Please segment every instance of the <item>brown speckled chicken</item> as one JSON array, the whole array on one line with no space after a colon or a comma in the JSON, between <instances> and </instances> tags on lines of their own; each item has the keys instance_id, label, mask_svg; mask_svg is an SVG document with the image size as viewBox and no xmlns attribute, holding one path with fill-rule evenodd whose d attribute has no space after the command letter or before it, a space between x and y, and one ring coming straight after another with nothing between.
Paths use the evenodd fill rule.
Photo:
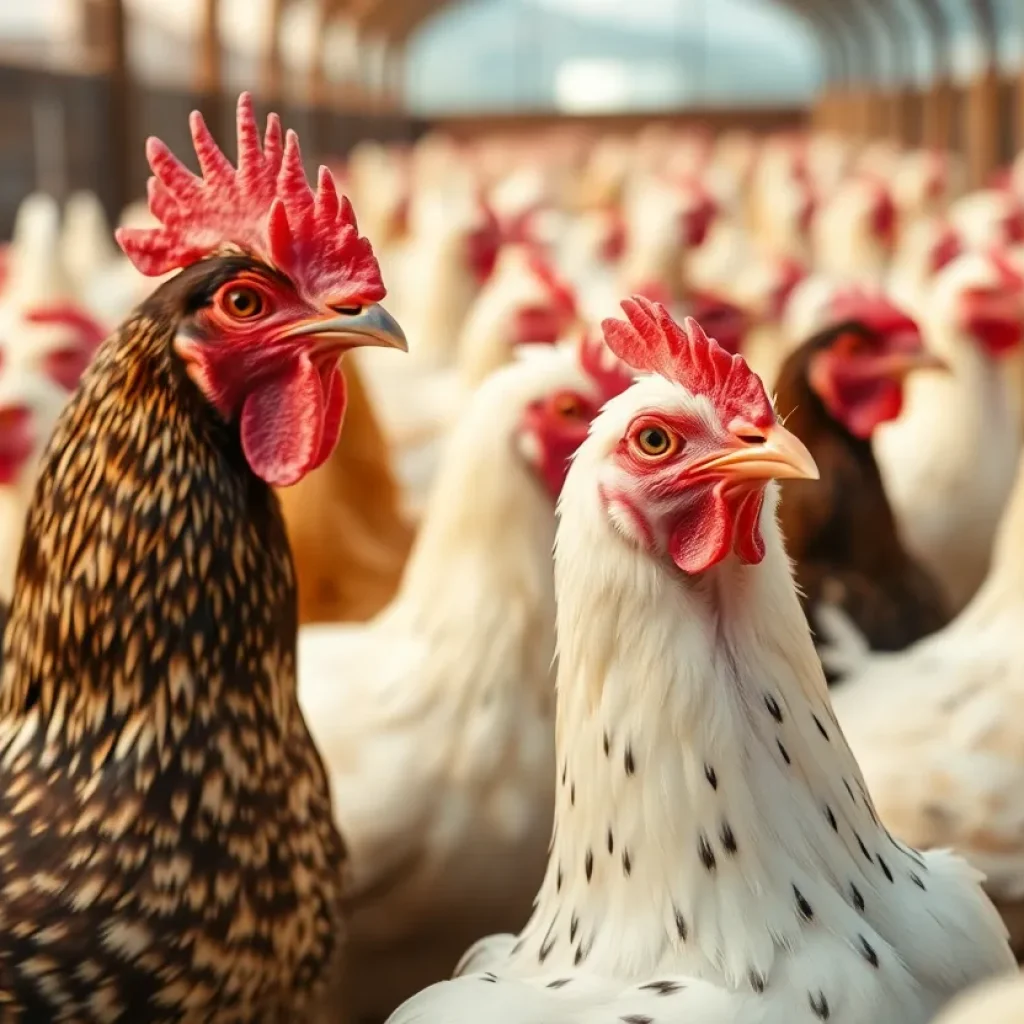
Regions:
<instances>
[{"instance_id":1,"label":"brown speckled chicken","mask_svg":"<svg viewBox=\"0 0 1024 1024\"><path fill-rule=\"evenodd\" d=\"M361 344L405 346L401 332L377 303L385 293L372 251L324 171L315 196L305 180L296 138L271 117L262 147L247 95L239 103L238 171L222 155L197 114L191 127L204 178L193 177L156 139L149 142L150 204L160 227L119 232L119 243L140 271L154 276L181 268L101 348L57 425L30 509L4 644L0 700L0 997L4 1021L283 1022L338 1019L337 966L342 940L339 903L345 848L332 820L328 783L295 697L296 599L294 573L283 521L271 486L295 482L330 455L344 414L345 388L336 364L344 351Z\"/></svg>"}]
</instances>

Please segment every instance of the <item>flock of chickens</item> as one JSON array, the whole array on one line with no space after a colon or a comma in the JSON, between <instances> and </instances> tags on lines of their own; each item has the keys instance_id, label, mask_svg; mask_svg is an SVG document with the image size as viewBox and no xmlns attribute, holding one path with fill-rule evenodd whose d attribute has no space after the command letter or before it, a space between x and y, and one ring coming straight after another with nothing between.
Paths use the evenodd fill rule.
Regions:
<instances>
[{"instance_id":1,"label":"flock of chickens","mask_svg":"<svg viewBox=\"0 0 1024 1024\"><path fill-rule=\"evenodd\" d=\"M817 134L712 136L652 127L631 138L562 132L460 143L432 135L405 149L365 144L309 187L296 140L272 115L262 136L243 94L234 165L193 115L199 178L151 139L149 202L126 209L115 247L95 196L27 197L0 263L0 589L6 608L0 702L0 1017L18 1021L306 1021L409 1024L1012 1024L1024 1015L1024 741L1024 157L988 189L967 192L955 157Z\"/></svg>"}]
</instances>

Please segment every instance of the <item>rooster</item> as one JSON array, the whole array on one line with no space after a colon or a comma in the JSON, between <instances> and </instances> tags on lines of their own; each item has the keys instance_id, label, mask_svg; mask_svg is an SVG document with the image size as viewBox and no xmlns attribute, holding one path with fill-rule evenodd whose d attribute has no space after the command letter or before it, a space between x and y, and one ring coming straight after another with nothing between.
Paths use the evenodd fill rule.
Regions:
<instances>
[{"instance_id":1,"label":"rooster","mask_svg":"<svg viewBox=\"0 0 1024 1024\"><path fill-rule=\"evenodd\" d=\"M520 934L485 938L466 954L457 978L426 990L395 1012L391 1024L650 1021L678 1024L925 1022L956 991L1013 967L1005 930L966 862L946 852L921 854L892 839L879 822L855 761L837 725L775 519L778 479L814 478L817 469L805 447L778 422L763 387L742 361L708 340L694 320L677 327L664 309L641 301L624 303L630 323L605 323L606 340L618 357L647 376L605 406L575 457L562 491L555 557L558 638L556 812L547 872L529 922Z\"/></svg>"},{"instance_id":2,"label":"rooster","mask_svg":"<svg viewBox=\"0 0 1024 1024\"><path fill-rule=\"evenodd\" d=\"M248 94L238 104L238 169L221 153L198 113L191 130L203 177L195 177L156 139L148 143L150 203L159 227L119 232L118 243L141 272L155 276L179 268L101 347L57 424L30 507L4 641L0 705L0 819L5 824L0 882L5 895L0 941L0 999L14 1020L140 1021L336 1020L344 847L332 818L327 778L296 701L294 571L272 485L293 484L326 458L336 442L346 405L339 354L359 344L405 347L400 330L377 303L385 294L373 253L325 170L314 193L307 183L296 138L271 115L262 147Z\"/></svg>"},{"instance_id":3,"label":"rooster","mask_svg":"<svg viewBox=\"0 0 1024 1024\"><path fill-rule=\"evenodd\" d=\"M897 418L902 408L903 380L913 371L945 367L938 358L924 348L918 326L896 307L878 297L853 293L833 306L841 321L816 335L789 356L776 383L776 404L793 433L807 446L820 470L820 483L794 480L783 483L780 522L795 569L796 581L812 624L821 600L842 606L874 649L899 650L948 622L940 586L904 551L871 448L871 435L879 424Z\"/></svg>"},{"instance_id":4,"label":"rooster","mask_svg":"<svg viewBox=\"0 0 1024 1024\"><path fill-rule=\"evenodd\" d=\"M1015 490L1002 519L991 570L980 592L948 627L899 654L884 656L852 651L849 622L838 633L835 612L823 620L825 637L836 650L824 656L847 677L836 693L835 710L861 763L883 820L901 838L918 846L956 849L986 874L986 889L1004 915L1017 956L1024 958L1024 644L1020 633L1024 615L1024 458L1020 459Z\"/></svg>"},{"instance_id":5,"label":"rooster","mask_svg":"<svg viewBox=\"0 0 1024 1024\"><path fill-rule=\"evenodd\" d=\"M946 362L951 372L919 372L905 383L906 404L898 420L880 426L872 441L886 490L907 548L941 583L950 611L958 611L976 591L988 571L993 537L1013 484L1021 443L1016 396L1012 395L1003 360L1020 347L1024 334L1024 279L1000 253L968 252L949 263L933 280L925 309L917 316L929 348Z\"/></svg>"},{"instance_id":6,"label":"rooster","mask_svg":"<svg viewBox=\"0 0 1024 1024\"><path fill-rule=\"evenodd\" d=\"M329 770L338 816L350 853L349 997L355 1019L381 1019L421 987L449 976L465 947L487 932L521 926L543 874L553 803L553 693L554 615L550 555L554 532L554 505L571 456L605 397L629 384L630 378L602 365L599 340L583 347L544 348L487 378L454 427L398 596L367 629L320 626L299 633L299 696ZM439 577L455 575L458 585L438 588Z\"/></svg>"}]
</instances>

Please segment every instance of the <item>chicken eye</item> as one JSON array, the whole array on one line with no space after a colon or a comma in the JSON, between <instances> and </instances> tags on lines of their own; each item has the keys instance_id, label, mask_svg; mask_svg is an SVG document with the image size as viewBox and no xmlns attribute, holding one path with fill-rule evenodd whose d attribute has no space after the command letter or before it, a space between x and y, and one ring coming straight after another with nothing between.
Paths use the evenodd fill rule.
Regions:
<instances>
[{"instance_id":1,"label":"chicken eye","mask_svg":"<svg viewBox=\"0 0 1024 1024\"><path fill-rule=\"evenodd\" d=\"M582 403L579 397L571 393L566 392L555 396L552 403L554 411L559 417L573 419L577 419L584 418L584 412Z\"/></svg>"},{"instance_id":2,"label":"chicken eye","mask_svg":"<svg viewBox=\"0 0 1024 1024\"><path fill-rule=\"evenodd\" d=\"M636 444L642 454L649 457L656 457L665 455L674 449L673 439L666 430L654 426L645 428L639 432L636 438Z\"/></svg>"},{"instance_id":3,"label":"chicken eye","mask_svg":"<svg viewBox=\"0 0 1024 1024\"><path fill-rule=\"evenodd\" d=\"M232 315L241 319L250 319L260 314L263 309L263 300L260 294L253 288L237 286L227 291L224 296L223 303L227 311Z\"/></svg>"}]
</instances>

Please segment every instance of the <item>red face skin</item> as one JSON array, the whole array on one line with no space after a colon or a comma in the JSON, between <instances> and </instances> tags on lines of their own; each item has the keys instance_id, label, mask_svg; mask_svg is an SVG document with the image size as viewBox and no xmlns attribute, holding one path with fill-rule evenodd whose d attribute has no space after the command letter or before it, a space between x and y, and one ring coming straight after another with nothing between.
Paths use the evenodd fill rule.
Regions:
<instances>
[{"instance_id":1,"label":"red face skin","mask_svg":"<svg viewBox=\"0 0 1024 1024\"><path fill-rule=\"evenodd\" d=\"M466 256L468 265L477 280L481 284L488 280L495 267L499 251L503 240L501 228L498 219L488 207L484 207L484 223L466 237Z\"/></svg>"},{"instance_id":2,"label":"red face skin","mask_svg":"<svg viewBox=\"0 0 1024 1024\"><path fill-rule=\"evenodd\" d=\"M691 201L691 206L682 213L680 228L683 244L688 248L696 248L703 244L718 213L717 204L711 195L701 188Z\"/></svg>"},{"instance_id":3,"label":"red face skin","mask_svg":"<svg viewBox=\"0 0 1024 1024\"><path fill-rule=\"evenodd\" d=\"M781 321L791 297L797 287L807 276L807 270L801 264L794 260L784 258L779 268L777 283L770 293L767 308L767 317L773 321Z\"/></svg>"},{"instance_id":4,"label":"red face skin","mask_svg":"<svg viewBox=\"0 0 1024 1024\"><path fill-rule=\"evenodd\" d=\"M989 357L999 359L1016 350L1024 337L1024 277L1004 258L995 254L989 254L999 273L999 284L990 287L966 290L961 297L959 313L962 326L978 342Z\"/></svg>"},{"instance_id":5,"label":"red face skin","mask_svg":"<svg viewBox=\"0 0 1024 1024\"><path fill-rule=\"evenodd\" d=\"M512 327L512 340L514 344L527 344L532 343L553 344L563 338L577 320L578 315L574 292L558 277L546 259L539 252L531 254L530 261L531 270L541 283L548 297L546 302L522 307L516 310Z\"/></svg>"},{"instance_id":6,"label":"red face skin","mask_svg":"<svg viewBox=\"0 0 1024 1024\"><path fill-rule=\"evenodd\" d=\"M521 430L535 439L540 454L535 469L553 499L558 498L567 475L571 457L586 438L590 422L598 412L597 405L588 397L574 390L561 390L546 398L532 403L524 412Z\"/></svg>"},{"instance_id":7,"label":"red face skin","mask_svg":"<svg viewBox=\"0 0 1024 1024\"><path fill-rule=\"evenodd\" d=\"M629 486L602 486L601 496L609 511L628 522L635 540L648 551L664 550L682 571L692 574L704 571L734 552L746 564L760 563L765 551L759 523L766 483L764 479L754 480L702 469L700 464L727 451L738 451L751 446L745 439L765 436L748 425L731 432L720 428L710 432L702 418L654 412L637 415L616 448L613 458ZM643 449L643 437L648 430L660 431L671 440L666 452L654 456Z\"/></svg>"},{"instance_id":8,"label":"red face skin","mask_svg":"<svg viewBox=\"0 0 1024 1024\"><path fill-rule=\"evenodd\" d=\"M935 242L930 255L929 265L933 275L937 273L956 258L963 252L963 245L957 233L951 228L947 227L942 232Z\"/></svg>"},{"instance_id":9,"label":"red face skin","mask_svg":"<svg viewBox=\"0 0 1024 1024\"><path fill-rule=\"evenodd\" d=\"M69 344L48 350L42 358L42 369L54 382L69 391L77 387L80 377L91 360L96 349L105 337L106 331L92 318L74 306L38 307L25 314L25 320L33 324L65 327L69 335Z\"/></svg>"},{"instance_id":10,"label":"red face skin","mask_svg":"<svg viewBox=\"0 0 1024 1024\"><path fill-rule=\"evenodd\" d=\"M0 408L0 486L9 486L16 483L34 448L35 438L32 426L32 413L28 407L17 405Z\"/></svg>"},{"instance_id":11,"label":"red face skin","mask_svg":"<svg viewBox=\"0 0 1024 1024\"><path fill-rule=\"evenodd\" d=\"M337 336L308 334L289 336L289 330L324 317L325 309L316 308L301 298L288 280L254 264L241 269L217 289L210 302L185 322L175 341L175 350L185 363L188 375L226 420L239 420L243 450L254 472L269 483L279 486L293 483L327 459L337 442L345 407L345 381L338 365L340 353L352 345ZM344 309L355 308L356 300L346 298Z\"/></svg>"},{"instance_id":12,"label":"red face skin","mask_svg":"<svg viewBox=\"0 0 1024 1024\"><path fill-rule=\"evenodd\" d=\"M887 188L878 185L871 209L871 230L875 236L885 248L890 249L894 246L898 215L895 204Z\"/></svg>"},{"instance_id":13,"label":"red face skin","mask_svg":"<svg viewBox=\"0 0 1024 1024\"><path fill-rule=\"evenodd\" d=\"M837 336L830 346L814 355L809 363L809 383L831 415L857 438L867 440L880 424L897 418L902 411L904 394L903 383L905 376L915 368L942 365L927 354L917 330L879 334L861 328L847 330Z\"/></svg>"},{"instance_id":14,"label":"red face skin","mask_svg":"<svg viewBox=\"0 0 1024 1024\"><path fill-rule=\"evenodd\" d=\"M600 248L600 256L605 262L616 263L620 261L625 251L627 239L627 229L625 219L619 210L609 211L609 221L607 227L607 231Z\"/></svg>"}]
</instances>

